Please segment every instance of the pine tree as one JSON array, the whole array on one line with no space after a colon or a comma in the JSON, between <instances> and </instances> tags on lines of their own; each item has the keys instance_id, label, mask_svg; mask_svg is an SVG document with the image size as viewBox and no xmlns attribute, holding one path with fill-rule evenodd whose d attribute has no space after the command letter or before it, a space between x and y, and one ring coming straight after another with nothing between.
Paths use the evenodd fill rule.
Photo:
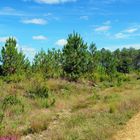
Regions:
<instances>
[{"instance_id":1,"label":"pine tree","mask_svg":"<svg viewBox=\"0 0 140 140\"><path fill-rule=\"evenodd\" d=\"M83 74L87 72L88 68L87 66L89 62L88 57L87 44L85 43L84 42L80 35L76 33L75 33L68 35L67 44L64 46L63 51L63 66L64 72L65 72L67 76L71 78L71 80L76 80Z\"/></svg>"},{"instance_id":2,"label":"pine tree","mask_svg":"<svg viewBox=\"0 0 140 140\"><path fill-rule=\"evenodd\" d=\"M16 44L17 44L16 40L14 38L10 38L8 39L7 39L4 47L2 47L1 54L2 70L4 75L9 75L14 74L20 72L25 68L25 64L26 60L25 61L25 56L22 52L18 52Z\"/></svg>"}]
</instances>

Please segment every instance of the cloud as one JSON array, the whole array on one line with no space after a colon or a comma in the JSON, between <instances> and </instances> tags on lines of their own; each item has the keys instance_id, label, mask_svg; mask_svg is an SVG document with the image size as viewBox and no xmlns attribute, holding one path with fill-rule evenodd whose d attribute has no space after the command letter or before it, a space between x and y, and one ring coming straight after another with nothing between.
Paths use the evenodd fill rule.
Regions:
<instances>
[{"instance_id":1,"label":"cloud","mask_svg":"<svg viewBox=\"0 0 140 140\"><path fill-rule=\"evenodd\" d=\"M124 31L127 33L133 33L139 30L137 29L139 28L130 28Z\"/></svg>"},{"instance_id":2,"label":"cloud","mask_svg":"<svg viewBox=\"0 0 140 140\"><path fill-rule=\"evenodd\" d=\"M47 40L47 37L42 35L37 35L39 36L33 36L32 39L35 40Z\"/></svg>"},{"instance_id":3,"label":"cloud","mask_svg":"<svg viewBox=\"0 0 140 140\"><path fill-rule=\"evenodd\" d=\"M80 19L83 20L88 20L90 18L87 16L81 16Z\"/></svg>"},{"instance_id":4,"label":"cloud","mask_svg":"<svg viewBox=\"0 0 140 140\"><path fill-rule=\"evenodd\" d=\"M108 25L112 23L110 22L112 21L108 20L103 23L103 24Z\"/></svg>"},{"instance_id":5,"label":"cloud","mask_svg":"<svg viewBox=\"0 0 140 140\"><path fill-rule=\"evenodd\" d=\"M121 32L119 33L117 33L114 35L115 39L124 39L130 36L127 34L125 34Z\"/></svg>"},{"instance_id":6,"label":"cloud","mask_svg":"<svg viewBox=\"0 0 140 140\"><path fill-rule=\"evenodd\" d=\"M4 8L0 9L0 15L9 16L24 16L24 13L22 11L18 11L15 9L11 7L2 7Z\"/></svg>"},{"instance_id":7,"label":"cloud","mask_svg":"<svg viewBox=\"0 0 140 140\"><path fill-rule=\"evenodd\" d=\"M21 45L21 47L18 43L18 50L23 52L25 55L30 61L31 63L33 61L34 57L37 52L38 51L34 48L30 47L27 45Z\"/></svg>"},{"instance_id":8,"label":"cloud","mask_svg":"<svg viewBox=\"0 0 140 140\"><path fill-rule=\"evenodd\" d=\"M30 24L43 25L47 24L47 21L43 19L39 18L33 18L35 19L30 19L22 20L22 23L26 24Z\"/></svg>"},{"instance_id":9,"label":"cloud","mask_svg":"<svg viewBox=\"0 0 140 140\"><path fill-rule=\"evenodd\" d=\"M5 43L6 41L9 37L13 38L17 41L19 40L14 36L6 36L4 37L0 37L0 43Z\"/></svg>"},{"instance_id":10,"label":"cloud","mask_svg":"<svg viewBox=\"0 0 140 140\"><path fill-rule=\"evenodd\" d=\"M22 53L25 53L27 55L32 55L33 57L36 53L36 50L33 48L29 47L25 45L23 47L22 45L20 49L24 52Z\"/></svg>"},{"instance_id":11,"label":"cloud","mask_svg":"<svg viewBox=\"0 0 140 140\"><path fill-rule=\"evenodd\" d=\"M101 26L94 29L96 30L94 31L99 32L105 32L110 30L111 26Z\"/></svg>"},{"instance_id":12,"label":"cloud","mask_svg":"<svg viewBox=\"0 0 140 140\"><path fill-rule=\"evenodd\" d=\"M55 44L58 46L61 46L62 47L67 44L67 40L63 39L58 40Z\"/></svg>"},{"instance_id":13,"label":"cloud","mask_svg":"<svg viewBox=\"0 0 140 140\"><path fill-rule=\"evenodd\" d=\"M0 43L5 43L8 38L9 37L0 37Z\"/></svg>"},{"instance_id":14,"label":"cloud","mask_svg":"<svg viewBox=\"0 0 140 140\"><path fill-rule=\"evenodd\" d=\"M27 1L32 1L42 4L57 4L69 2L74 2L78 0L22 0L26 2Z\"/></svg>"},{"instance_id":15,"label":"cloud","mask_svg":"<svg viewBox=\"0 0 140 140\"><path fill-rule=\"evenodd\" d=\"M134 36L140 36L140 34L136 34L135 31L136 33L139 29L139 27L132 27L127 29L126 29L120 32L115 34L114 37L116 39L124 39Z\"/></svg>"}]
</instances>

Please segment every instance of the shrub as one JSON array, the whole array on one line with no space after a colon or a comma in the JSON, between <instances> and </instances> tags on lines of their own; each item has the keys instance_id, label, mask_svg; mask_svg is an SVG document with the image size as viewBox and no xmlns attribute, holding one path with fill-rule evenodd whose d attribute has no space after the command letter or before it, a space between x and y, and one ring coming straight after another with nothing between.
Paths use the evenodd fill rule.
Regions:
<instances>
[{"instance_id":1,"label":"shrub","mask_svg":"<svg viewBox=\"0 0 140 140\"><path fill-rule=\"evenodd\" d=\"M25 79L25 75L23 74L15 74L8 76L4 77L4 81L8 83L12 83L11 82L17 83L24 80Z\"/></svg>"},{"instance_id":2,"label":"shrub","mask_svg":"<svg viewBox=\"0 0 140 140\"><path fill-rule=\"evenodd\" d=\"M12 96L13 95L9 95L5 97L2 104L2 108L5 110L8 105L12 105L21 104L20 100L18 99L17 99L16 95Z\"/></svg>"},{"instance_id":3,"label":"shrub","mask_svg":"<svg viewBox=\"0 0 140 140\"><path fill-rule=\"evenodd\" d=\"M114 113L116 110L116 106L114 104L110 104L109 109L109 113Z\"/></svg>"},{"instance_id":4,"label":"shrub","mask_svg":"<svg viewBox=\"0 0 140 140\"><path fill-rule=\"evenodd\" d=\"M113 102L117 101L122 97L120 95L116 93L112 93L112 94L104 96L104 101L110 103L108 102Z\"/></svg>"},{"instance_id":5,"label":"shrub","mask_svg":"<svg viewBox=\"0 0 140 140\"><path fill-rule=\"evenodd\" d=\"M32 99L34 99L35 103L40 107L47 108L54 105L55 103L55 99L53 98L51 93L47 85L46 84L45 79L41 78L43 77L36 76L32 79L31 79L29 87L28 87L26 96Z\"/></svg>"},{"instance_id":6,"label":"shrub","mask_svg":"<svg viewBox=\"0 0 140 140\"><path fill-rule=\"evenodd\" d=\"M124 74L119 74L119 72L116 76L117 80L117 86L121 86L123 82L125 82L128 81L126 82L130 81L130 77L129 76Z\"/></svg>"},{"instance_id":7,"label":"shrub","mask_svg":"<svg viewBox=\"0 0 140 140\"><path fill-rule=\"evenodd\" d=\"M36 98L35 101L37 105L41 108L48 108L54 105L55 103L55 98L51 97L47 98Z\"/></svg>"},{"instance_id":8,"label":"shrub","mask_svg":"<svg viewBox=\"0 0 140 140\"><path fill-rule=\"evenodd\" d=\"M100 100L101 99L100 95L96 92L94 92L92 98L94 100Z\"/></svg>"},{"instance_id":9,"label":"shrub","mask_svg":"<svg viewBox=\"0 0 140 140\"><path fill-rule=\"evenodd\" d=\"M49 90L48 89L44 84L40 83L36 84L34 86L32 85L33 86L29 89L28 94L29 97L33 98L37 97L42 98L48 98L49 94Z\"/></svg>"},{"instance_id":10,"label":"shrub","mask_svg":"<svg viewBox=\"0 0 140 140\"><path fill-rule=\"evenodd\" d=\"M14 95L7 95L1 102L0 110L1 108L0 115L0 122L1 124L5 116L6 112L11 115L12 114L16 114L16 115L22 112L24 112L24 106L21 102L20 99L18 99L16 95L12 96Z\"/></svg>"},{"instance_id":11,"label":"shrub","mask_svg":"<svg viewBox=\"0 0 140 140\"><path fill-rule=\"evenodd\" d=\"M48 125L50 121L50 118L47 116L48 115L43 113L42 115L42 113L39 115L33 116L30 121L30 125L29 126L23 133L26 135L31 133L34 134L32 133L37 133L47 129L48 127Z\"/></svg>"},{"instance_id":12,"label":"shrub","mask_svg":"<svg viewBox=\"0 0 140 140\"><path fill-rule=\"evenodd\" d=\"M110 77L109 76L105 74L101 74L100 77L100 82L107 81L111 80L110 79Z\"/></svg>"}]
</instances>

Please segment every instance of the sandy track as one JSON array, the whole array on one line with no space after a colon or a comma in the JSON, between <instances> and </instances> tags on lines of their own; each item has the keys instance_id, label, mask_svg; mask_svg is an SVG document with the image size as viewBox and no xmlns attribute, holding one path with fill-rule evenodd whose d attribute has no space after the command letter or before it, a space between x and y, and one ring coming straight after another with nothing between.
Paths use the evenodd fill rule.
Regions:
<instances>
[{"instance_id":1,"label":"sandy track","mask_svg":"<svg viewBox=\"0 0 140 140\"><path fill-rule=\"evenodd\" d=\"M125 126L123 130L118 132L116 136L113 137L113 140L140 140L140 113L139 113L136 115L131 119L130 118L130 122L129 120L126 126Z\"/></svg>"}]
</instances>

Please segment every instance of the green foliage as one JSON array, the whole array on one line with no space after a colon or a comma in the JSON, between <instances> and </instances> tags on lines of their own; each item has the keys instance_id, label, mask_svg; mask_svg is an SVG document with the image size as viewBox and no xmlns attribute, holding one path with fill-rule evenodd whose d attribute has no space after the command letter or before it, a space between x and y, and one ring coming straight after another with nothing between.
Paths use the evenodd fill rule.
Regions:
<instances>
[{"instance_id":1,"label":"green foliage","mask_svg":"<svg viewBox=\"0 0 140 140\"><path fill-rule=\"evenodd\" d=\"M87 44L85 43L84 42L80 35L76 33L75 33L68 35L67 44L64 46L63 51L63 66L64 72L65 72L67 77L68 77L72 80L77 80L82 74L86 73L88 69L87 68L87 64L89 63L88 59Z\"/></svg>"},{"instance_id":2,"label":"green foliage","mask_svg":"<svg viewBox=\"0 0 140 140\"><path fill-rule=\"evenodd\" d=\"M128 73L132 70L130 69L133 69L133 63L134 55L132 55L132 51L136 51L131 49L132 48L129 49L123 48L121 51L117 50L114 52L116 58L118 63L117 62L117 67L116 67L118 72L124 73Z\"/></svg>"},{"instance_id":3,"label":"green foliage","mask_svg":"<svg viewBox=\"0 0 140 140\"><path fill-rule=\"evenodd\" d=\"M25 80L26 77L25 74L14 74L7 76L3 77L3 80L8 83L14 82L12 83L17 83L21 81Z\"/></svg>"},{"instance_id":4,"label":"green foliage","mask_svg":"<svg viewBox=\"0 0 140 140\"><path fill-rule=\"evenodd\" d=\"M88 72L92 73L96 71L97 69L97 67L99 63L99 51L97 51L97 48L95 44L94 43L90 43L92 44L89 46L89 57L88 55L89 59L88 70Z\"/></svg>"},{"instance_id":5,"label":"green foliage","mask_svg":"<svg viewBox=\"0 0 140 140\"><path fill-rule=\"evenodd\" d=\"M33 71L38 72L42 72L45 76L46 77L56 78L60 77L62 73L61 60L61 52L60 50L56 51L54 48L52 51L48 50L47 54L46 52L42 50L37 54L35 56L33 63Z\"/></svg>"},{"instance_id":6,"label":"green foliage","mask_svg":"<svg viewBox=\"0 0 140 140\"><path fill-rule=\"evenodd\" d=\"M137 55L136 55L134 60L135 68L136 70L140 71L140 50L139 50Z\"/></svg>"},{"instance_id":7,"label":"green foliage","mask_svg":"<svg viewBox=\"0 0 140 140\"><path fill-rule=\"evenodd\" d=\"M118 101L121 97L119 94L113 93L112 94L104 96L104 101L107 102L113 102Z\"/></svg>"},{"instance_id":8,"label":"green foliage","mask_svg":"<svg viewBox=\"0 0 140 140\"><path fill-rule=\"evenodd\" d=\"M13 114L18 114L22 112L24 112L24 104L22 104L21 100L16 97L18 96L14 95L7 95L7 97L6 95L2 101L1 99L0 112L0 124L1 124L5 116L6 109L7 110L11 110L9 111L15 113Z\"/></svg>"},{"instance_id":9,"label":"green foliage","mask_svg":"<svg viewBox=\"0 0 140 140\"><path fill-rule=\"evenodd\" d=\"M124 74L117 73L116 76L117 82L117 86L121 86L123 82L128 81L130 81L130 77L128 75Z\"/></svg>"},{"instance_id":10,"label":"green foliage","mask_svg":"<svg viewBox=\"0 0 140 140\"><path fill-rule=\"evenodd\" d=\"M44 98L48 98L49 94L49 91L47 87L44 83L42 83L36 82L38 83L34 83L33 86L32 84L29 90L26 92L28 92L28 96L32 98L37 98L35 97Z\"/></svg>"},{"instance_id":11,"label":"green foliage","mask_svg":"<svg viewBox=\"0 0 140 140\"><path fill-rule=\"evenodd\" d=\"M117 73L122 73L126 74L132 71L140 71L140 60L139 62L140 55L140 51L133 48L128 49L124 48L121 50L118 49L114 51L112 51L105 49L97 50L96 44L92 43L88 46L83 39L79 34L74 32L75 33L70 34L67 39L67 43L62 50L57 50L53 49L46 52L42 50L36 54L33 61L31 66L29 60L25 58L25 56L22 51L18 51L17 47L17 43L15 39L11 38L7 39L5 44L2 48L1 53L1 57L0 74L3 76L9 76L3 79L7 82L18 82L24 79L24 73L29 79L33 73L41 73L44 78L67 78L68 80L77 81L82 78L87 79L94 82L101 82L106 81L113 82L116 77ZM118 77L118 85L121 85L122 79Z\"/></svg>"},{"instance_id":12,"label":"green foliage","mask_svg":"<svg viewBox=\"0 0 140 140\"><path fill-rule=\"evenodd\" d=\"M26 95L28 97L34 100L38 106L38 107L43 108L47 108L53 106L55 103L55 99L52 95L47 85L46 86L46 82L40 74L36 75L34 75L34 78L32 78L29 86L26 92L27 92Z\"/></svg>"},{"instance_id":13,"label":"green foliage","mask_svg":"<svg viewBox=\"0 0 140 140\"><path fill-rule=\"evenodd\" d=\"M25 59L25 55L22 54L24 53L20 52L22 51L18 52L16 44L17 44L16 40L14 38L11 38L7 39L4 47L2 47L1 54L2 70L4 75L9 75L21 72L22 70L26 71L27 65L26 66L27 62L27 59Z\"/></svg>"},{"instance_id":14,"label":"green foliage","mask_svg":"<svg viewBox=\"0 0 140 140\"><path fill-rule=\"evenodd\" d=\"M20 101L15 94L14 96L10 95L9 95L5 97L2 103L2 109L4 110L9 106L20 104L22 103Z\"/></svg>"},{"instance_id":15,"label":"green foliage","mask_svg":"<svg viewBox=\"0 0 140 140\"><path fill-rule=\"evenodd\" d=\"M54 106L55 102L55 98L49 96L49 98L37 98L35 99L37 104L40 108L48 108Z\"/></svg>"},{"instance_id":16,"label":"green foliage","mask_svg":"<svg viewBox=\"0 0 140 140\"><path fill-rule=\"evenodd\" d=\"M116 70L116 60L113 56L112 52L103 48L100 53L100 61L102 69L103 70L104 70L106 74L110 76L110 77L111 82L115 74Z\"/></svg>"}]
</instances>

